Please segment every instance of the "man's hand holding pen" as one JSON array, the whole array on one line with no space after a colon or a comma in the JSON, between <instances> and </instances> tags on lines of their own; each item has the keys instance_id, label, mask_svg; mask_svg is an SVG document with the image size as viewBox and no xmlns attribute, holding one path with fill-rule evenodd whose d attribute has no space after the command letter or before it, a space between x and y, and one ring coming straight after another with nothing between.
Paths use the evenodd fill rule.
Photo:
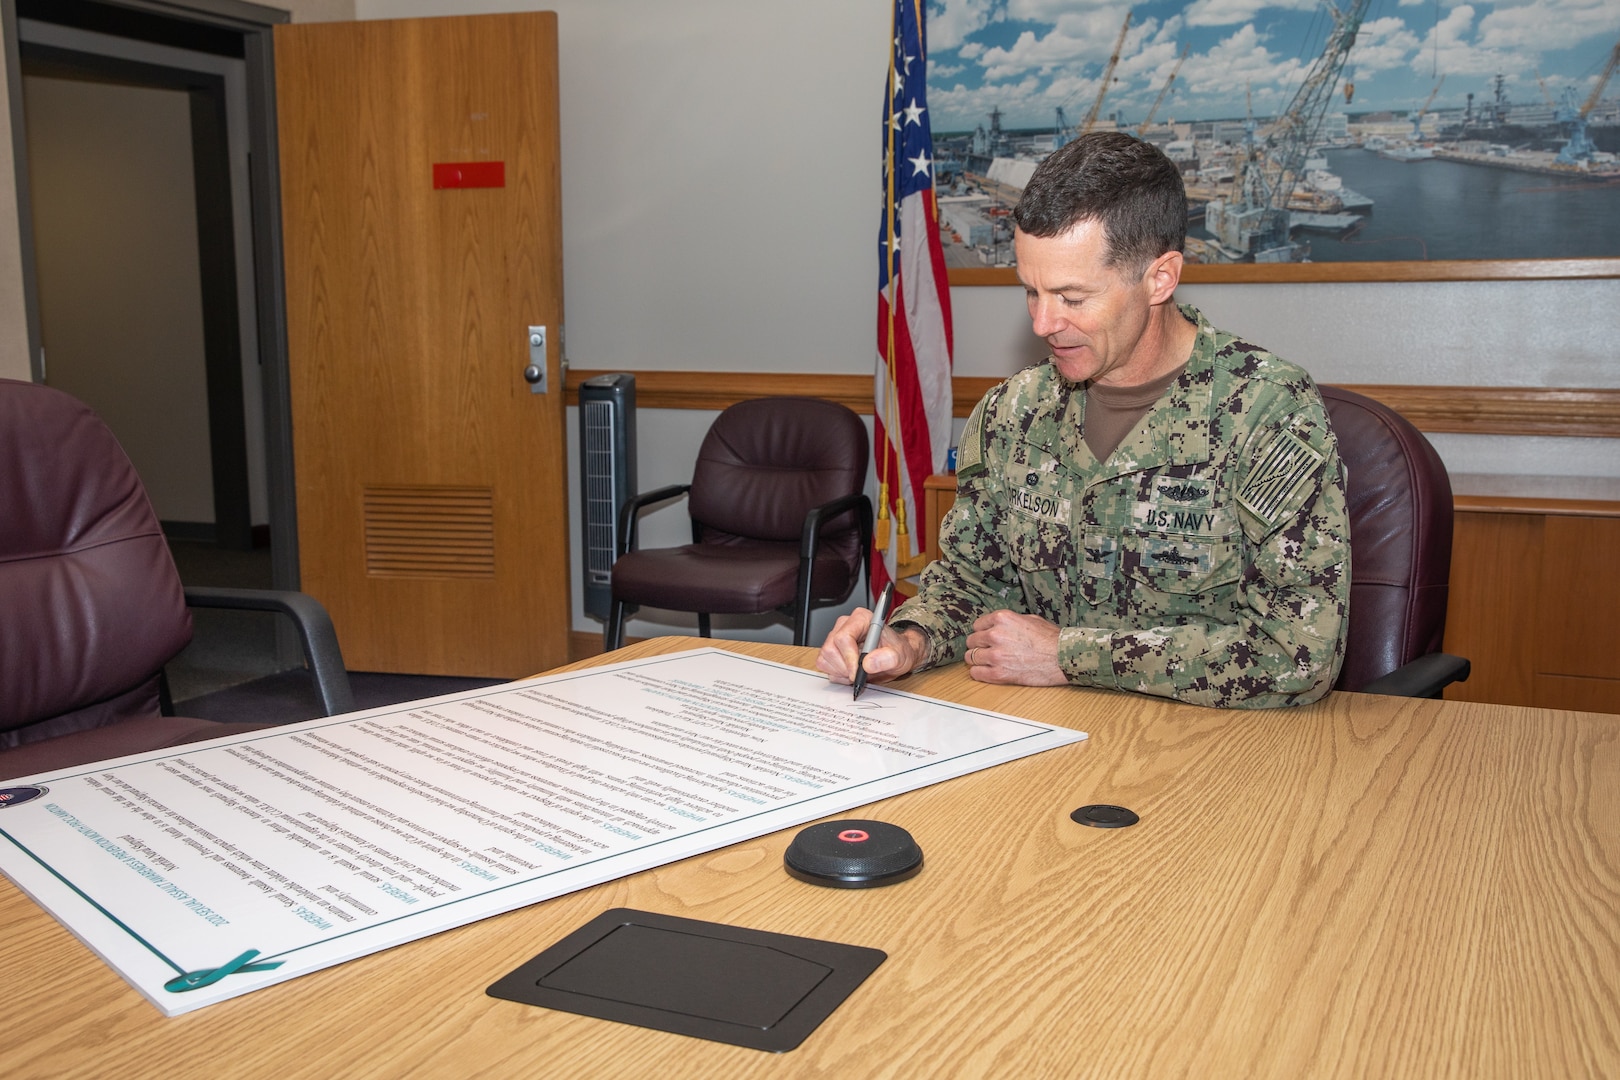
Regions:
<instances>
[{"instance_id":1,"label":"man's hand holding pen","mask_svg":"<svg viewBox=\"0 0 1620 1080\"><path fill-rule=\"evenodd\" d=\"M883 626L875 647L863 654L862 650L873 624L874 611L859 608L838 619L818 654L816 667L835 682L853 684L859 672L864 670L869 681L876 683L886 682L904 675L922 664L927 654L927 643L920 629L910 626L898 631L887 623L887 612L883 612Z\"/></svg>"},{"instance_id":2,"label":"man's hand holding pen","mask_svg":"<svg viewBox=\"0 0 1620 1080\"><path fill-rule=\"evenodd\" d=\"M884 586L879 596L857 659L857 668L853 684L853 699L858 700L867 683L868 673L865 665L868 655L878 647L882 634L893 608L894 586L891 582Z\"/></svg>"}]
</instances>

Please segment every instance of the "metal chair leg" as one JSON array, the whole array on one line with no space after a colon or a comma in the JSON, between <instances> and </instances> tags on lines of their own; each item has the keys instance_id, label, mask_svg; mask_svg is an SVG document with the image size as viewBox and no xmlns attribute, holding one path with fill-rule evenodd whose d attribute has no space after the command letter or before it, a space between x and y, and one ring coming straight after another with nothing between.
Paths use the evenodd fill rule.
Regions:
<instances>
[{"instance_id":1,"label":"metal chair leg","mask_svg":"<svg viewBox=\"0 0 1620 1080\"><path fill-rule=\"evenodd\" d=\"M705 638L711 638L710 614L706 613L697 613L699 632L699 636Z\"/></svg>"},{"instance_id":2,"label":"metal chair leg","mask_svg":"<svg viewBox=\"0 0 1620 1080\"><path fill-rule=\"evenodd\" d=\"M624 620L624 603L618 600L614 600L611 607L609 620L604 630L604 651L615 651L623 645Z\"/></svg>"}]
</instances>

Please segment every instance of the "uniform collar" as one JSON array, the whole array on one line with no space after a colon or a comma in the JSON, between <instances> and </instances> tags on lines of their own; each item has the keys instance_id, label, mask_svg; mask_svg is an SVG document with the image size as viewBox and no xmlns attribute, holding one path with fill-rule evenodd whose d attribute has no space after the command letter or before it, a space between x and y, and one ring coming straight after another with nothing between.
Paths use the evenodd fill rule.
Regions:
<instances>
[{"instance_id":1,"label":"uniform collar","mask_svg":"<svg viewBox=\"0 0 1620 1080\"><path fill-rule=\"evenodd\" d=\"M1215 349L1215 329L1194 306L1182 304L1177 308L1196 328L1196 337L1186 369L1101 467L1098 480L1166 465L1196 464L1209 460L1213 402L1213 373Z\"/></svg>"}]
</instances>

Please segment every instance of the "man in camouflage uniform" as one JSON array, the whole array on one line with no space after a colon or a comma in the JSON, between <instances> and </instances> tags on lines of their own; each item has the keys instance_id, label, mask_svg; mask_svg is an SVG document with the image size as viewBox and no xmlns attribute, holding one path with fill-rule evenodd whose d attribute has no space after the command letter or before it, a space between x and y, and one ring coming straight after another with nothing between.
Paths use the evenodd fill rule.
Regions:
<instances>
[{"instance_id":1,"label":"man in camouflage uniform","mask_svg":"<svg viewBox=\"0 0 1620 1080\"><path fill-rule=\"evenodd\" d=\"M1157 149L1117 132L1074 140L1038 167L1015 212L1015 249L1035 332L1049 341L1052 357L993 388L971 413L958 452L958 498L941 526L940 557L923 572L918 595L898 609L865 666L873 682L963 658L979 681L1036 685L1070 683L1143 692L1210 706L1265 707L1310 702L1330 689L1342 661L1349 586L1349 533L1340 461L1320 394L1305 371L1210 325L1196 309L1176 304L1187 208L1179 172ZM851 682L871 613L861 608L838 621L817 659L834 680ZM1088 436L1088 403L1096 421Z\"/></svg>"}]
</instances>

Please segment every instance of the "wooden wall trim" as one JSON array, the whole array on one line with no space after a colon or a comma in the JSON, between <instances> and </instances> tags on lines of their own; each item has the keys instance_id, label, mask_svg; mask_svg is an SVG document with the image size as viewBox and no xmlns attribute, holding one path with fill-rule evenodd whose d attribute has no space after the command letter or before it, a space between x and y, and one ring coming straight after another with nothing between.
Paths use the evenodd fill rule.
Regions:
<instances>
[{"instance_id":1,"label":"wooden wall trim","mask_svg":"<svg viewBox=\"0 0 1620 1080\"><path fill-rule=\"evenodd\" d=\"M1424 432L1509 435L1620 437L1620 389L1479 387L1356 384L1343 387L1387 403ZM820 397L839 402L866 416L872 412L872 375L745 372L636 371L637 405L647 408L720 410L740 400L777 395ZM953 414L964 418L984 393L1000 380L993 377L957 376L953 381ZM608 371L570 369L564 385L568 405L578 405L578 387L587 379Z\"/></svg>"},{"instance_id":2,"label":"wooden wall trim","mask_svg":"<svg viewBox=\"0 0 1620 1080\"><path fill-rule=\"evenodd\" d=\"M740 401L769 396L812 396L838 402L863 415L870 415L873 409L874 380L872 375L843 375L749 372L673 371L635 371L637 405L644 408L720 410ZM585 380L612 372L604 370L578 370L569 368L565 382L566 405L577 406L579 387Z\"/></svg>"},{"instance_id":3,"label":"wooden wall trim","mask_svg":"<svg viewBox=\"0 0 1620 1080\"><path fill-rule=\"evenodd\" d=\"M1454 512L1458 514L1470 513L1481 514L1524 514L1551 517L1620 518L1620 501L1549 499L1478 494L1474 495L1454 495Z\"/></svg>"},{"instance_id":4,"label":"wooden wall trim","mask_svg":"<svg viewBox=\"0 0 1620 1080\"><path fill-rule=\"evenodd\" d=\"M991 377L962 377L953 377L953 416L966 418L978 402L985 394L1002 380Z\"/></svg>"},{"instance_id":5,"label":"wooden wall trim","mask_svg":"<svg viewBox=\"0 0 1620 1080\"><path fill-rule=\"evenodd\" d=\"M1483 474L1456 473L1451 476L1454 508L1459 513L1521 513L1547 516L1620 517L1620 478Z\"/></svg>"},{"instance_id":6,"label":"wooden wall trim","mask_svg":"<svg viewBox=\"0 0 1620 1080\"><path fill-rule=\"evenodd\" d=\"M1345 387L1387 404L1424 432L1493 434L1620 437L1620 389L1410 386L1400 385L1365 385Z\"/></svg>"}]
</instances>

